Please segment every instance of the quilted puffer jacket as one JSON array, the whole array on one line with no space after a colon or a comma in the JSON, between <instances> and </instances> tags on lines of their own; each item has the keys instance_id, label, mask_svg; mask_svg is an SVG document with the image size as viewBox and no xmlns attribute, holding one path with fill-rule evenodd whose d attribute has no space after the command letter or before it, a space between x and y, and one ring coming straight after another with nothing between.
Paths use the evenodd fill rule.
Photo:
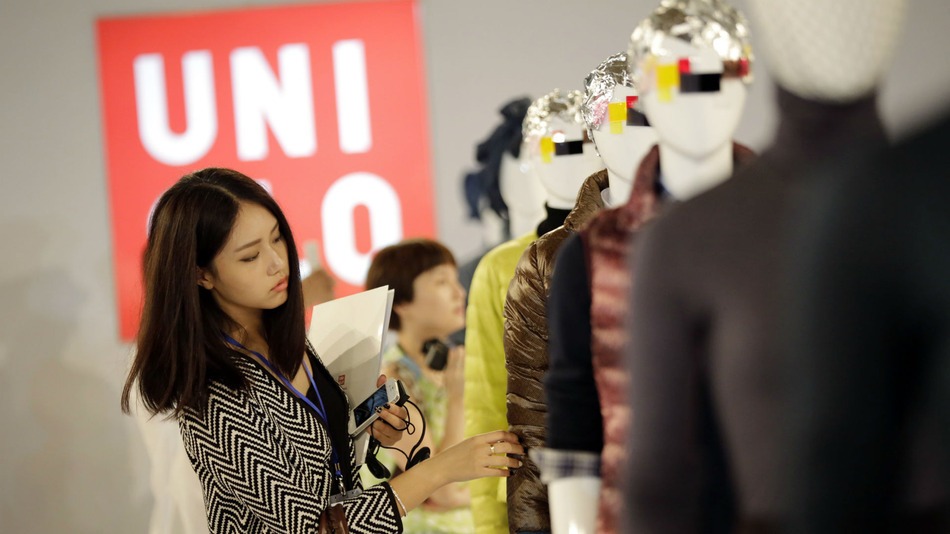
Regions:
<instances>
[{"instance_id":1,"label":"quilted puffer jacket","mask_svg":"<svg viewBox=\"0 0 950 534\"><path fill-rule=\"evenodd\" d=\"M543 235L528 247L519 261L509 287L504 309L505 325L504 341L506 366L508 372L507 411L510 431L518 435L525 450L545 445L544 427L546 411L542 380L548 366L546 305L557 251L566 238L576 232L604 206L601 193L608 187L607 171L603 170L589 176L580 188L575 206L562 226ZM525 455L523 466L507 479L507 499L509 526L510 532L539 531L551 531L546 487L541 483L538 466Z\"/></svg>"},{"instance_id":2,"label":"quilted puffer jacket","mask_svg":"<svg viewBox=\"0 0 950 534\"><path fill-rule=\"evenodd\" d=\"M465 350L465 396L479 401L465 403L465 436L471 436L507 427L506 405L507 377L503 344L504 330L503 313L507 290L519 259L531 242L537 239L537 233L533 231L525 235L497 246L485 255L476 268L469 294L466 319ZM506 482L505 478L489 477L471 481L470 486L471 508L475 523L475 534L503 534L508 532Z\"/></svg>"}]
</instances>

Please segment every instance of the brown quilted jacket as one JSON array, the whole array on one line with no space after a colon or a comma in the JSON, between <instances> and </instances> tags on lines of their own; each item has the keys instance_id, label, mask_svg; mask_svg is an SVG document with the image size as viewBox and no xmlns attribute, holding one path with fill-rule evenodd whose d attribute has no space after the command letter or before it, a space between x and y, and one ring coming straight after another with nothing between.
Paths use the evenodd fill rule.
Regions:
<instances>
[{"instance_id":1,"label":"brown quilted jacket","mask_svg":"<svg viewBox=\"0 0 950 534\"><path fill-rule=\"evenodd\" d=\"M505 326L504 339L506 366L508 374L507 403L509 430L518 435L526 450L545 445L545 430L546 402L543 395L543 377L548 368L546 304L557 251L565 239L577 231L600 210L604 208L601 192L608 187L607 171L603 170L589 176L580 188L575 205L562 226L540 237L527 248L520 259L509 287L504 309ZM551 531L546 487L542 484L538 467L525 455L524 464L507 480L507 497L509 528L512 533L528 531Z\"/></svg>"}]
</instances>

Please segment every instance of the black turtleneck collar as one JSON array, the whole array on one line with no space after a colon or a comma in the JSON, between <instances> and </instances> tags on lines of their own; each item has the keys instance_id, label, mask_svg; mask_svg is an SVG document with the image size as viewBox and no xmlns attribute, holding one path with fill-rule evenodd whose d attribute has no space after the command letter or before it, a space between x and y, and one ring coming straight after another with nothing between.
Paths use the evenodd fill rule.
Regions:
<instances>
[{"instance_id":1,"label":"black turtleneck collar","mask_svg":"<svg viewBox=\"0 0 950 534\"><path fill-rule=\"evenodd\" d=\"M855 101L846 103L822 102L803 98L777 86L777 100L780 113L780 124L771 150L772 156L781 159L786 156L800 162L816 162L838 153L844 148L859 144L869 148L887 144L887 139L877 109L877 93L872 93Z\"/></svg>"},{"instance_id":2,"label":"black turtleneck collar","mask_svg":"<svg viewBox=\"0 0 950 534\"><path fill-rule=\"evenodd\" d=\"M546 214L546 218L537 226L537 235L539 237L563 225L565 220L571 211L569 210L553 208L545 204Z\"/></svg>"}]
</instances>

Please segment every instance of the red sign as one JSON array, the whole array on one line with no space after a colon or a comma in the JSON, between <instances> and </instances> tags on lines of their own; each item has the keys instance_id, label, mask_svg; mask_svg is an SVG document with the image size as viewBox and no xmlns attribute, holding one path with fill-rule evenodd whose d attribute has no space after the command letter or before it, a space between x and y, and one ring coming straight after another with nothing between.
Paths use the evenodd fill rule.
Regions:
<instances>
[{"instance_id":1,"label":"red sign","mask_svg":"<svg viewBox=\"0 0 950 534\"><path fill-rule=\"evenodd\" d=\"M270 190L288 217L300 250L317 250L318 259L338 281L339 295L360 291L373 252L406 236L434 235L424 74L415 0L390 1L290 6L99 20L97 24L108 181L121 338L128 340L135 336L141 307L141 261L150 209L165 189L189 171L212 166L233 168L258 180Z\"/></svg>"}]
</instances>

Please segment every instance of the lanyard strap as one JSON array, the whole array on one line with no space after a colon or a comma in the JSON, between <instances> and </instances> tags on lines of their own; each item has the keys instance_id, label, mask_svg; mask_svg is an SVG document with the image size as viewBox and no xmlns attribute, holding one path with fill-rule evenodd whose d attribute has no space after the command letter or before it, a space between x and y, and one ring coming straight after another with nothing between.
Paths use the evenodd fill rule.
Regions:
<instances>
[{"instance_id":1,"label":"lanyard strap","mask_svg":"<svg viewBox=\"0 0 950 534\"><path fill-rule=\"evenodd\" d=\"M315 383L313 376L306 366L302 364L309 381L319 403L319 407L312 402L308 397L295 388L291 382L277 369L275 365L260 353L249 349L227 334L222 333L226 341L237 347L256 355L297 397L311 407L318 416L324 422L329 436L329 422L324 404L320 393ZM331 436L330 440L332 457L332 462L335 469L335 474L341 490L343 492L342 477L342 472L338 455Z\"/></svg>"}]
</instances>

